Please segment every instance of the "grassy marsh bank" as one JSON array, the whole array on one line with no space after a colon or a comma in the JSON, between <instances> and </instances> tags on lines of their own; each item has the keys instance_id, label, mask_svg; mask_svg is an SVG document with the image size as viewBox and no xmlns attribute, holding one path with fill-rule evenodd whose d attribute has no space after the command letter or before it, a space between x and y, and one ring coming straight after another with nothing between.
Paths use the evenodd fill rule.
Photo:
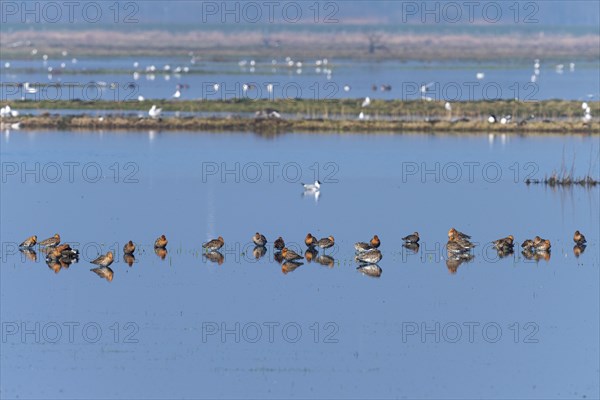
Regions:
<instances>
[{"instance_id":1,"label":"grassy marsh bank","mask_svg":"<svg viewBox=\"0 0 600 400\"><path fill-rule=\"evenodd\" d=\"M341 99L319 100L294 99L272 100L232 99L234 100L154 100L113 102L115 101L39 101L27 100L6 102L11 108L19 110L37 109L50 110L103 110L126 111L147 111L153 104L165 111L253 113L264 108L273 108L284 114L297 115L302 117L325 118L332 115L355 119L361 111L373 117L384 116L394 118L415 118L422 119L426 117L443 119L462 118L460 117L485 119L490 113L499 117L508 114L512 115L514 123L534 115L536 119L579 119L584 115L580 101L560 100L551 100L526 102L511 100L460 102L452 103L452 113L448 112L444 107L445 101L397 100L373 100L368 108L361 108L362 99ZM588 102L592 115L600 115L600 101Z\"/></svg>"},{"instance_id":2,"label":"grassy marsh bank","mask_svg":"<svg viewBox=\"0 0 600 400\"><path fill-rule=\"evenodd\" d=\"M339 133L352 132L389 132L394 133L415 132L475 133L479 134L494 133L525 134L600 134L600 121L587 125L576 121L538 122L531 122L521 125L515 123L506 125L492 124L479 120L459 121L455 122L440 120L426 121L422 120L404 121L368 120L369 121L329 119L260 119L237 117L169 117L158 119L114 114L101 117L86 115L75 116L71 115L56 115L44 114L35 116L29 115L5 120L6 128L13 123L20 122L20 129L42 129L76 130L81 129L112 130L145 129L150 130L225 131L246 131L262 133L280 133L294 131L326 133L331 132Z\"/></svg>"}]
</instances>

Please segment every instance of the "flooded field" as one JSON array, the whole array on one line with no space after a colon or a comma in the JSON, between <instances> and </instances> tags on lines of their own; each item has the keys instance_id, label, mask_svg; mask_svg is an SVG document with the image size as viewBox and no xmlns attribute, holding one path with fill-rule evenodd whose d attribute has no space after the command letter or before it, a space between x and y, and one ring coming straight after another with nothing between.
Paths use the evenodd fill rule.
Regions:
<instances>
[{"instance_id":1,"label":"flooded field","mask_svg":"<svg viewBox=\"0 0 600 400\"><path fill-rule=\"evenodd\" d=\"M600 399L600 35L600 3L587 1L458 2L420 1L269 2L140 0L123 2L0 2L0 399Z\"/></svg>"},{"instance_id":2,"label":"flooded field","mask_svg":"<svg viewBox=\"0 0 600 400\"><path fill-rule=\"evenodd\" d=\"M179 90L178 100L219 100L239 98L260 99L330 99L370 97L377 99L417 100L423 98L448 101L462 101L512 99L535 101L551 99L597 100L599 95L598 62L578 59L551 60L523 61L476 62L364 61L349 59L311 59L283 57L253 59L248 57L227 61L206 61L199 56L183 57L151 57L81 58L69 53L43 60L39 54L28 59L3 60L0 70L2 82L0 98L4 100L30 99L35 100L137 100L139 95L147 99L172 99ZM38 87L38 92L29 91L18 85L27 82Z\"/></svg>"},{"instance_id":3,"label":"flooded field","mask_svg":"<svg viewBox=\"0 0 600 400\"><path fill-rule=\"evenodd\" d=\"M525 179L542 179L554 171L598 177L600 144L597 136L429 135L395 134L287 134L269 138L247 133L14 131L1 137L2 182L0 298L2 321L2 397L145 397L377 398L416 397L479 397L594 398L599 396L599 218L600 192L598 188L552 188L524 183ZM46 264L44 252L22 253L16 247L31 234L43 240L57 233L80 252L79 262L68 265ZM300 266L276 262L272 242L281 235L289 248L305 255L304 238L308 232L319 238L335 236L335 246L313 255ZM376 233L381 239L382 260L365 271L354 259L354 242L369 240ZM451 226L469 234L477 245L467 259L457 261L446 252L447 233ZM529 258L521 252L520 243L537 235L552 241L551 252ZM107 251L116 252L110 280L98 278L89 262ZM510 234L515 236L515 253L500 257L489 242ZM201 244L220 235L226 240L220 255L204 256ZM418 230L421 237L419 248L403 248L401 237ZM583 252L574 249L573 231L584 232L588 243ZM123 257L122 246L131 239L138 245L134 260ZM257 230L268 238L265 254L250 241ZM320 193L305 193L299 182L321 181ZM166 251L154 251L153 242L162 233L169 239Z\"/></svg>"}]
</instances>

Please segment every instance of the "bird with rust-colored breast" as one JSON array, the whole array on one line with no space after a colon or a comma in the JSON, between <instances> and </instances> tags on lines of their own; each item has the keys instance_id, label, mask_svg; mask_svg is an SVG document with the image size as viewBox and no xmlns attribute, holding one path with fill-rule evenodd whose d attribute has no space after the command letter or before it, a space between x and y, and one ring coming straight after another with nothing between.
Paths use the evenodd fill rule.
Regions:
<instances>
[{"instance_id":1,"label":"bird with rust-colored breast","mask_svg":"<svg viewBox=\"0 0 600 400\"><path fill-rule=\"evenodd\" d=\"M155 249L166 248L168 241L165 235L164 234L155 240L154 247Z\"/></svg>"},{"instance_id":2,"label":"bird with rust-colored breast","mask_svg":"<svg viewBox=\"0 0 600 400\"><path fill-rule=\"evenodd\" d=\"M317 239L310 233L309 232L305 238L305 245L308 247L312 247L316 245L317 241Z\"/></svg>"},{"instance_id":3,"label":"bird with rust-colored breast","mask_svg":"<svg viewBox=\"0 0 600 400\"><path fill-rule=\"evenodd\" d=\"M107 255L101 255L91 262L92 263L98 265L102 267L107 267L113 263L113 253L110 251L105 254Z\"/></svg>"},{"instance_id":4,"label":"bird with rust-colored breast","mask_svg":"<svg viewBox=\"0 0 600 400\"><path fill-rule=\"evenodd\" d=\"M203 248L209 251L214 251L220 249L224 244L224 239L220 236L216 239L214 239L207 242L202 245Z\"/></svg>"},{"instance_id":5,"label":"bird with rust-colored breast","mask_svg":"<svg viewBox=\"0 0 600 400\"><path fill-rule=\"evenodd\" d=\"M79 251L75 249L72 249L70 245L66 243L54 247L47 255L46 260L57 260L61 258L71 259L79 257Z\"/></svg>"},{"instance_id":6,"label":"bird with rust-colored breast","mask_svg":"<svg viewBox=\"0 0 600 400\"><path fill-rule=\"evenodd\" d=\"M511 235L507 236L507 237L496 240L492 242L497 250L505 250L512 249L514 246L514 237Z\"/></svg>"},{"instance_id":7,"label":"bird with rust-colored breast","mask_svg":"<svg viewBox=\"0 0 600 400\"><path fill-rule=\"evenodd\" d=\"M448 242L452 242L457 244L466 249L470 249L476 246L475 245L467 239L463 237L462 237L456 232L451 235Z\"/></svg>"},{"instance_id":8,"label":"bird with rust-colored breast","mask_svg":"<svg viewBox=\"0 0 600 400\"><path fill-rule=\"evenodd\" d=\"M578 245L582 245L586 243L587 242L585 236L578 230L576 230L573 238L574 242Z\"/></svg>"},{"instance_id":9,"label":"bird with rust-colored breast","mask_svg":"<svg viewBox=\"0 0 600 400\"><path fill-rule=\"evenodd\" d=\"M253 243L258 246L265 246L267 242L267 241L266 237L258 232L256 232L256 233L252 238Z\"/></svg>"},{"instance_id":10,"label":"bird with rust-colored breast","mask_svg":"<svg viewBox=\"0 0 600 400\"><path fill-rule=\"evenodd\" d=\"M61 239L59 234L57 232L54 236L44 240L39 243L41 247L42 246L49 247L53 247L57 246L60 242Z\"/></svg>"},{"instance_id":11,"label":"bird with rust-colored breast","mask_svg":"<svg viewBox=\"0 0 600 400\"><path fill-rule=\"evenodd\" d=\"M323 238L317 241L318 248L319 247L323 249L326 249L331 247L334 246L335 242L334 237L332 236L328 236L330 237Z\"/></svg>"},{"instance_id":12,"label":"bird with rust-colored breast","mask_svg":"<svg viewBox=\"0 0 600 400\"><path fill-rule=\"evenodd\" d=\"M37 237L38 236L35 235L31 236L22 242L19 246L21 248L30 248L34 247L37 243Z\"/></svg>"},{"instance_id":13,"label":"bird with rust-colored breast","mask_svg":"<svg viewBox=\"0 0 600 400\"><path fill-rule=\"evenodd\" d=\"M123 249L123 253L128 255L132 255L135 251L136 247L134 243L130 240L124 245Z\"/></svg>"},{"instance_id":14,"label":"bird with rust-colored breast","mask_svg":"<svg viewBox=\"0 0 600 400\"><path fill-rule=\"evenodd\" d=\"M457 236L464 239L471 239L471 236L466 234L459 231L454 228L451 228L448 232L448 237L450 238L453 236Z\"/></svg>"},{"instance_id":15,"label":"bird with rust-colored breast","mask_svg":"<svg viewBox=\"0 0 600 400\"><path fill-rule=\"evenodd\" d=\"M369 250L378 248L380 245L380 240L378 236L374 235L372 239L367 243L368 242L359 242L355 243L354 247L357 254L358 253L365 252Z\"/></svg>"},{"instance_id":16,"label":"bird with rust-colored breast","mask_svg":"<svg viewBox=\"0 0 600 400\"><path fill-rule=\"evenodd\" d=\"M284 247L281 252L282 257L287 261L291 261L301 259L304 257L289 249L285 247Z\"/></svg>"},{"instance_id":17,"label":"bird with rust-colored breast","mask_svg":"<svg viewBox=\"0 0 600 400\"><path fill-rule=\"evenodd\" d=\"M546 240L543 240L535 246L535 250L541 252L546 252L550 250L551 248L551 244L550 240L544 239Z\"/></svg>"},{"instance_id":18,"label":"bird with rust-colored breast","mask_svg":"<svg viewBox=\"0 0 600 400\"><path fill-rule=\"evenodd\" d=\"M529 250L534 247L534 244L533 240L529 239L525 239L521 245L522 248L526 250Z\"/></svg>"}]
</instances>

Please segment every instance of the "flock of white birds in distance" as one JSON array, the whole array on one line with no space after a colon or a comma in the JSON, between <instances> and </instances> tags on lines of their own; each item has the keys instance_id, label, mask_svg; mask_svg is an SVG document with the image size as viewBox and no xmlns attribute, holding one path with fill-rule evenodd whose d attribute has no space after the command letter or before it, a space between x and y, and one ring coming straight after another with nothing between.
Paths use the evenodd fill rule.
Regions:
<instances>
[{"instance_id":1,"label":"flock of white birds in distance","mask_svg":"<svg viewBox=\"0 0 600 400\"><path fill-rule=\"evenodd\" d=\"M272 72L276 72L279 67L295 69L297 74L301 74L304 67L313 66L318 74L325 74L327 80L332 79L333 67L328 59L320 59L310 63L294 60L290 57L286 57L285 61L281 62L275 59L271 60ZM191 51L189 65L184 65L173 67L167 63L162 68L165 80L169 80L171 73L178 77L190 72L190 65L194 66L198 59ZM151 81L155 79L155 74L161 69L154 65L149 65L143 68L137 60L133 65L134 69L133 76L134 80L140 79L141 72L145 71L146 79ZM433 98L428 94L437 82L430 82L420 86L421 101L433 101ZM371 97L365 97L361 105L364 110L358 114L358 120L370 120L370 115L366 112L372 105ZM250 73L254 73L258 65L255 60L242 60L237 63L244 71L249 70ZM500 117L491 114L488 118L489 123L509 124L512 120L511 114ZM541 68L540 59L535 59L533 67L533 73L529 79L534 84L539 79ZM177 84L171 98L175 100L181 99L185 89L189 89L189 85ZM55 66L48 66L49 57L46 53L41 56L44 67L48 70L48 79L52 80ZM8 106L0 108L0 117L18 117L18 111L13 110ZM583 121L587 123L592 120L591 109L585 101L582 105L583 111ZM27 81L21 84L24 92L28 94L35 94L39 89ZM148 117L155 119L160 118L162 109L154 105L148 111ZM245 83L240 86L244 93L255 88L254 84ZM555 73L562 74L565 68L564 64L559 64L555 66ZM267 83L265 86L268 93L272 95L274 88L274 83ZM443 105L448 113L452 114L452 105L449 101ZM219 83L213 83L212 88L216 94L222 87ZM485 79L485 72L477 72L475 76L477 80ZM58 69L67 69L67 61L61 60ZM352 88L349 84L345 84L342 89L347 93L351 92ZM391 85L381 85L381 91L391 91ZM111 86L105 82L99 81L95 83L100 87ZM575 69L575 65L572 61L568 67L572 73ZM20 128L20 123L14 123L9 127L16 129ZM139 95L137 99L141 102L146 100L143 95ZM35 57L38 53L38 49L34 49L30 52ZM10 62L5 62L4 67L7 69L11 67ZM62 55L65 59L68 55L68 51L62 51ZM72 57L71 64L77 64L78 60ZM373 84L373 90L377 91L377 86ZM587 97L592 98L593 94ZM278 112L274 110L278 116Z\"/></svg>"}]
</instances>

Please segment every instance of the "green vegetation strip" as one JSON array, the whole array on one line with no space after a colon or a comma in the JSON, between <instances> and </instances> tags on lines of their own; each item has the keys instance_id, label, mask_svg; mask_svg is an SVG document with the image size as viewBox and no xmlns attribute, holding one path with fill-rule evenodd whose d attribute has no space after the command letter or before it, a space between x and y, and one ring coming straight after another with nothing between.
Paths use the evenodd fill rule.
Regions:
<instances>
[{"instance_id":1,"label":"green vegetation strip","mask_svg":"<svg viewBox=\"0 0 600 400\"><path fill-rule=\"evenodd\" d=\"M448 119L464 117L486 119L489 114L494 114L499 118L504 115L509 114L513 116L513 122L528 118L533 115L536 120L553 119L569 119L580 120L583 115L582 102L565 100L523 101L509 100L458 102L452 103L452 112L445 111L444 101L398 100L373 100L369 107L361 108L362 99L305 100L301 99L267 100L236 99L223 101L215 100L187 100L183 101L167 100L125 101L121 102L109 101L37 101L27 100L4 103L17 110L36 109L140 111L147 112L153 104L165 111L196 112L211 112L252 113L267 108L273 108L284 114L296 115L301 117L320 118L327 119L331 114L355 120L361 111L372 117L385 116L400 118L412 118L423 119L427 117L432 118ZM592 116L600 116L600 101L588 102Z\"/></svg>"}]
</instances>

